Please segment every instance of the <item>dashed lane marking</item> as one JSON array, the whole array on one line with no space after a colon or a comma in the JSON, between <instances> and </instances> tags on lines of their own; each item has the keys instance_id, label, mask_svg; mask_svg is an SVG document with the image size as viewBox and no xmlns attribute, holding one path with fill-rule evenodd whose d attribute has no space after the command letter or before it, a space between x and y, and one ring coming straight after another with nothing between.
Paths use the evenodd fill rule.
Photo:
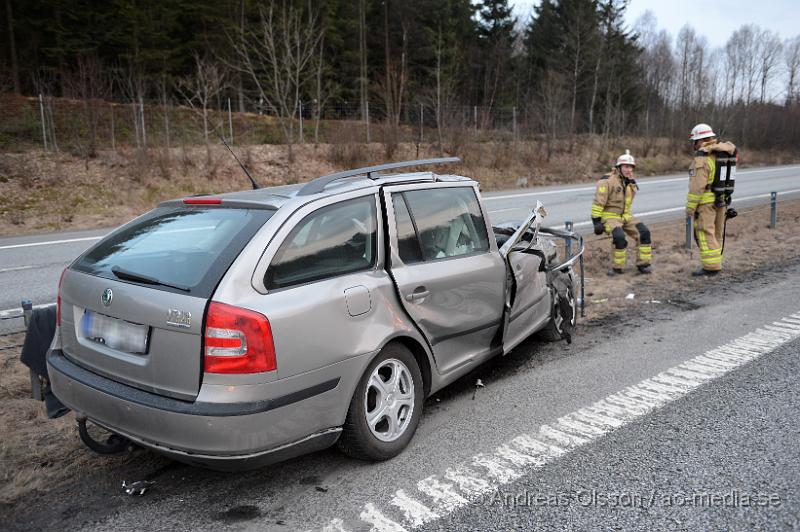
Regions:
<instances>
[{"instance_id":1,"label":"dashed lane marking","mask_svg":"<svg viewBox=\"0 0 800 532\"><path fill-rule=\"evenodd\" d=\"M372 501L365 503L358 514L358 518L347 521L341 516L331 520L322 530L333 532L368 530L379 532L398 532L409 531L437 520L465 506L479 502L481 497L560 457L685 395L705 383L710 382L800 336L800 312L781 319L697 356L585 407L564 416L529 433L517 435L490 452L479 453L461 463L418 481L415 488L399 489L387 496L385 501Z\"/></svg>"}]
</instances>

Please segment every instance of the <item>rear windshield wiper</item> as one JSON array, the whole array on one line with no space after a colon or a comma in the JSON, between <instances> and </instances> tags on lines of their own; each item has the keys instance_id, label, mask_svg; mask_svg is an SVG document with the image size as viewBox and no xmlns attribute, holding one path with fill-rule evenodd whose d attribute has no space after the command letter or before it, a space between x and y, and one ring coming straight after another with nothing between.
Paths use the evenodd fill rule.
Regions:
<instances>
[{"instance_id":1,"label":"rear windshield wiper","mask_svg":"<svg viewBox=\"0 0 800 532\"><path fill-rule=\"evenodd\" d=\"M176 285L165 283L155 278L129 271L117 266L112 266L111 271L118 279L128 280L145 284L165 286L187 292L190 292L190 288L185 286Z\"/></svg>"}]
</instances>

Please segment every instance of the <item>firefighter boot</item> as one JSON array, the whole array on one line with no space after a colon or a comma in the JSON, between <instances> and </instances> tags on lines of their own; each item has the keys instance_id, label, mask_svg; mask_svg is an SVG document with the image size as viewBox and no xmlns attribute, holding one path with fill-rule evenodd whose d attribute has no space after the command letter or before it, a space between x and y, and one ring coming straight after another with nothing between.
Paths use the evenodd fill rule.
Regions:
<instances>
[{"instance_id":1,"label":"firefighter boot","mask_svg":"<svg viewBox=\"0 0 800 532\"><path fill-rule=\"evenodd\" d=\"M692 272L690 276L694 277L715 276L719 274L721 270L707 270L701 267Z\"/></svg>"}]
</instances>

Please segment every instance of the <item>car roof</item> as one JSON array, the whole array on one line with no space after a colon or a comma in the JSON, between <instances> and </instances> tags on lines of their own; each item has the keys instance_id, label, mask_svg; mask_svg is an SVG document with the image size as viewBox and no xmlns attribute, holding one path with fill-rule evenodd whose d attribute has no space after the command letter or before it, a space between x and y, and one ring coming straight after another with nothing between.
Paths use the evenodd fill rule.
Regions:
<instances>
[{"instance_id":1,"label":"car roof","mask_svg":"<svg viewBox=\"0 0 800 532\"><path fill-rule=\"evenodd\" d=\"M302 204L319 199L353 191L389 185L444 182L453 182L476 183L472 179L457 175L441 175L429 172L382 173L391 170L424 165L457 163L461 160L456 157L397 162L343 171L321 176L306 183L277 186L218 194L179 199L162 202L160 206L174 206L182 203L201 204L217 204L222 201L225 205L252 208L261 208L278 209L287 204Z\"/></svg>"},{"instance_id":2,"label":"car roof","mask_svg":"<svg viewBox=\"0 0 800 532\"><path fill-rule=\"evenodd\" d=\"M302 189L309 183L303 183L261 188L253 190L246 190L194 197L199 200L212 196L220 199L230 206L251 207L278 209L288 204L303 204L323 198L358 190L390 185L407 184L422 184L440 182L455 182L474 183L474 180L463 176L446 174L441 175L430 172L397 173L396 174L349 177L334 181L326 185L321 191L310 194L301 194ZM179 198L160 203L160 206L171 206L178 205L188 198Z\"/></svg>"}]
</instances>

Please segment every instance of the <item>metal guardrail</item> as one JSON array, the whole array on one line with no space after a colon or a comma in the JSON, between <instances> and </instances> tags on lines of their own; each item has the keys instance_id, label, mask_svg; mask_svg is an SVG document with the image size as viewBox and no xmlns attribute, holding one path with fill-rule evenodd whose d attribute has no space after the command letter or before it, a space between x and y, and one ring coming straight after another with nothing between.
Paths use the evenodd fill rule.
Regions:
<instances>
[{"instance_id":1,"label":"metal guardrail","mask_svg":"<svg viewBox=\"0 0 800 532\"><path fill-rule=\"evenodd\" d=\"M770 194L770 221L768 227L771 229L776 229L778 225L778 192L773 190ZM688 251L692 251L694 236L694 221L692 217L687 216L685 222L685 242L684 249Z\"/></svg>"}]
</instances>

